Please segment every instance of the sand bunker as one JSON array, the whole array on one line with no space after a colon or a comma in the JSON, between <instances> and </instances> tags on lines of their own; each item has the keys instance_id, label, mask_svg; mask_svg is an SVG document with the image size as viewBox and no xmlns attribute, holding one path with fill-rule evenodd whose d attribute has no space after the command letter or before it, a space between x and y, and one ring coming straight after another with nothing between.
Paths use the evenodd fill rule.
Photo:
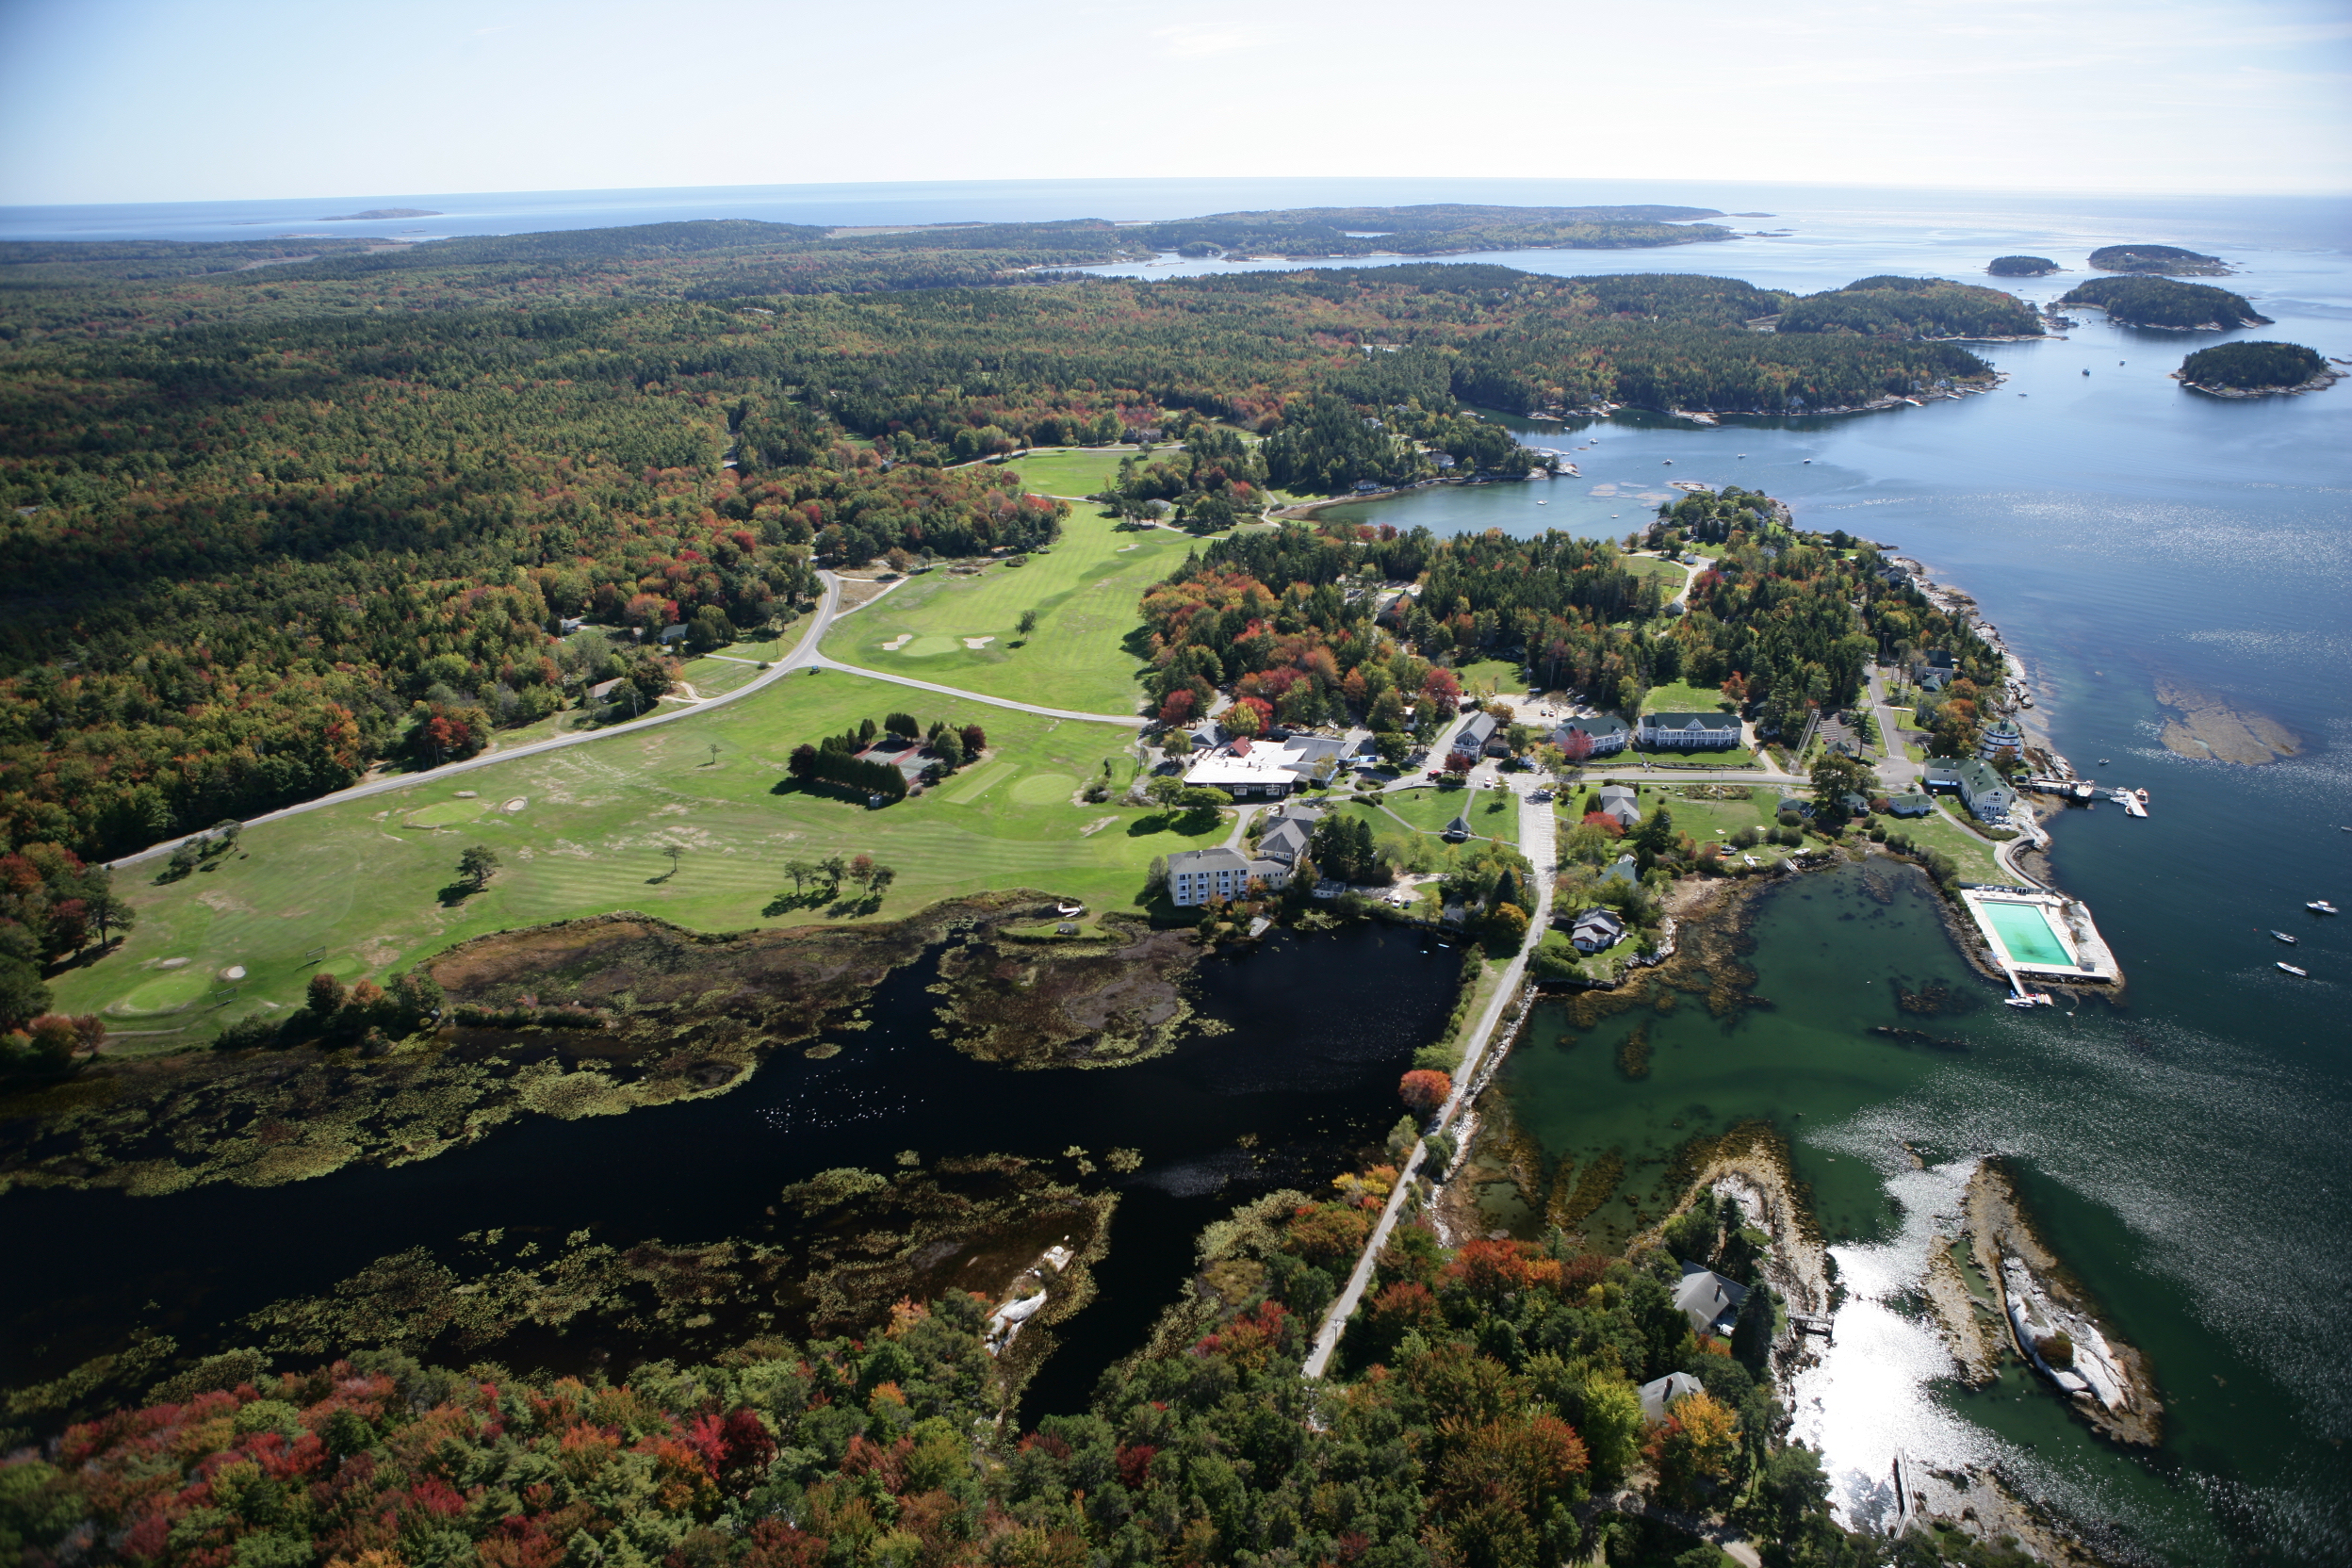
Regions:
<instances>
[{"instance_id":1,"label":"sand bunker","mask_svg":"<svg viewBox=\"0 0 2352 1568\"><path fill-rule=\"evenodd\" d=\"M903 632L893 639L880 644L882 650L895 652L902 648L913 639L913 632Z\"/></svg>"},{"instance_id":2,"label":"sand bunker","mask_svg":"<svg viewBox=\"0 0 2352 1568\"><path fill-rule=\"evenodd\" d=\"M961 640L967 649L977 650L984 648L995 640L993 635L977 637L966 637Z\"/></svg>"},{"instance_id":3,"label":"sand bunker","mask_svg":"<svg viewBox=\"0 0 2352 1568\"><path fill-rule=\"evenodd\" d=\"M220 978L225 981L236 981L243 979L247 973L247 970L242 965L232 965L220 971Z\"/></svg>"},{"instance_id":4,"label":"sand bunker","mask_svg":"<svg viewBox=\"0 0 2352 1568\"><path fill-rule=\"evenodd\" d=\"M516 813L525 809L528 804L528 797L514 797L504 803L501 809L509 813Z\"/></svg>"}]
</instances>

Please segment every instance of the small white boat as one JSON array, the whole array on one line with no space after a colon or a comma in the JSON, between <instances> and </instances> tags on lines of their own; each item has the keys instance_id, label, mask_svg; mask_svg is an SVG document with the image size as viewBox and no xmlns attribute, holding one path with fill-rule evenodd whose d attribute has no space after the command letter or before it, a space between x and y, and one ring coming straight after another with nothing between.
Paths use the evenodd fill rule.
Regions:
<instances>
[{"instance_id":1,"label":"small white boat","mask_svg":"<svg viewBox=\"0 0 2352 1568\"><path fill-rule=\"evenodd\" d=\"M2280 960L2276 966L2279 970L2285 972L2297 977L2309 977L2306 970Z\"/></svg>"},{"instance_id":2,"label":"small white boat","mask_svg":"<svg viewBox=\"0 0 2352 1568\"><path fill-rule=\"evenodd\" d=\"M2014 1007L2030 1009L2037 1004L2032 997L2023 995L2013 995L2003 998L2005 1004Z\"/></svg>"},{"instance_id":3,"label":"small white boat","mask_svg":"<svg viewBox=\"0 0 2352 1568\"><path fill-rule=\"evenodd\" d=\"M2307 902L2305 907L2316 912L2332 916L2341 912L2332 903L2323 899Z\"/></svg>"},{"instance_id":4,"label":"small white boat","mask_svg":"<svg viewBox=\"0 0 2352 1568\"><path fill-rule=\"evenodd\" d=\"M2299 939L2290 934L2274 929L2271 933L2275 939L2283 943L2290 945L2299 945Z\"/></svg>"}]
</instances>

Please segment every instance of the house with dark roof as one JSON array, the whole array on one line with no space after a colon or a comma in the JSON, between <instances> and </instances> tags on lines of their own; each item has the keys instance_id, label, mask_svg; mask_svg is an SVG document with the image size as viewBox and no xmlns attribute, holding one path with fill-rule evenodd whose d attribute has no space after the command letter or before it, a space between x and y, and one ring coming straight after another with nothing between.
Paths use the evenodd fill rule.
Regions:
<instances>
[{"instance_id":1,"label":"house with dark roof","mask_svg":"<svg viewBox=\"0 0 2352 1568\"><path fill-rule=\"evenodd\" d=\"M1497 722L1492 714L1480 711L1467 718L1455 734L1451 748L1456 755L1476 759L1483 754L1485 748L1496 733Z\"/></svg>"},{"instance_id":2,"label":"house with dark roof","mask_svg":"<svg viewBox=\"0 0 2352 1568\"><path fill-rule=\"evenodd\" d=\"M1573 757L1576 753L1571 739L1581 737L1592 742L1588 757L1611 755L1624 749L1631 738L1631 730L1625 721L1611 714L1566 720L1550 734L1549 742Z\"/></svg>"},{"instance_id":3,"label":"house with dark roof","mask_svg":"<svg viewBox=\"0 0 2352 1568\"><path fill-rule=\"evenodd\" d=\"M689 629L683 623L675 623L662 628L658 635L658 642L661 645L667 646L685 642Z\"/></svg>"},{"instance_id":4,"label":"house with dark roof","mask_svg":"<svg viewBox=\"0 0 2352 1568\"><path fill-rule=\"evenodd\" d=\"M1643 1421L1653 1424L1663 1423L1668 1417L1673 1404L1690 1396L1706 1392L1702 1380L1689 1373L1676 1371L1640 1387L1639 1396Z\"/></svg>"},{"instance_id":5,"label":"house with dark roof","mask_svg":"<svg viewBox=\"0 0 2352 1568\"><path fill-rule=\"evenodd\" d=\"M1570 941L1579 952L1589 955L1606 950L1624 939L1627 927L1614 910L1604 907L1594 907L1578 916L1570 928Z\"/></svg>"},{"instance_id":6,"label":"house with dark roof","mask_svg":"<svg viewBox=\"0 0 2352 1568\"><path fill-rule=\"evenodd\" d=\"M1446 841L1457 843L1464 841L1473 836L1473 829L1465 815L1458 815L1444 828L1442 836Z\"/></svg>"},{"instance_id":7,"label":"house with dark roof","mask_svg":"<svg viewBox=\"0 0 2352 1568\"><path fill-rule=\"evenodd\" d=\"M1741 725L1735 713L1668 712L1647 713L1641 716L1639 735L1642 746L1654 748L1687 749L1720 749L1739 746L1741 739Z\"/></svg>"},{"instance_id":8,"label":"house with dark roof","mask_svg":"<svg viewBox=\"0 0 2352 1568\"><path fill-rule=\"evenodd\" d=\"M1675 1306L1684 1312L1694 1332L1727 1337L1749 1288L1698 1265L1688 1261L1682 1263L1683 1275L1674 1293Z\"/></svg>"},{"instance_id":9,"label":"house with dark roof","mask_svg":"<svg viewBox=\"0 0 2352 1568\"><path fill-rule=\"evenodd\" d=\"M1642 816L1637 791L1631 787L1621 785L1606 785L1598 792L1597 802L1593 809L1616 822L1621 827L1630 828L1638 825Z\"/></svg>"},{"instance_id":10,"label":"house with dark roof","mask_svg":"<svg viewBox=\"0 0 2352 1568\"><path fill-rule=\"evenodd\" d=\"M1265 830L1258 840L1257 852L1260 858L1279 861L1294 870L1298 861L1306 857L1315 819L1314 813L1289 808Z\"/></svg>"},{"instance_id":11,"label":"house with dark roof","mask_svg":"<svg viewBox=\"0 0 2352 1568\"><path fill-rule=\"evenodd\" d=\"M1957 793L1972 815L1989 825L2006 825L2017 804L2017 797L1995 769L1976 758L1934 762L1923 771L1920 782L1925 791Z\"/></svg>"}]
</instances>

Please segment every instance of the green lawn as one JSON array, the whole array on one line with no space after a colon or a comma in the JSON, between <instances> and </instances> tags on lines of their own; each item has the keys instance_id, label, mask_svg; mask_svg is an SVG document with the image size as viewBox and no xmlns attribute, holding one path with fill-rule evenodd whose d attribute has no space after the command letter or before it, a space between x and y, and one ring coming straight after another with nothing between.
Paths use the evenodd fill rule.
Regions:
<instances>
[{"instance_id":1,"label":"green lawn","mask_svg":"<svg viewBox=\"0 0 2352 1568\"><path fill-rule=\"evenodd\" d=\"M1654 557L1644 556L1626 556L1623 563L1626 569L1638 578L1656 578L1660 580L1663 591L1669 599L1678 596L1690 577L1689 571L1679 564Z\"/></svg>"},{"instance_id":2,"label":"green lawn","mask_svg":"<svg viewBox=\"0 0 2352 1568\"><path fill-rule=\"evenodd\" d=\"M1105 490L1115 481L1121 459L1137 455L1131 447L1104 449L1077 449L1021 455L1011 460L1007 466L1016 471L1028 492L1077 499Z\"/></svg>"},{"instance_id":3,"label":"green lawn","mask_svg":"<svg viewBox=\"0 0 2352 1568\"><path fill-rule=\"evenodd\" d=\"M1221 840L1223 822L1184 839L1156 813L1070 803L1072 791L1130 742L1124 729L1037 718L827 672L795 676L708 715L440 779L426 774L403 790L251 827L217 869L157 886L154 862L120 875L117 885L139 907L140 923L122 948L56 981L57 1005L74 1013L105 1010L121 1026L192 1024L191 1039L265 1002L293 1006L316 964L349 979L391 974L472 935L630 908L710 931L824 920L821 908L762 916L763 907L791 886L780 862L868 852L898 872L879 915L900 917L945 897L1022 887L1081 898L1096 908L1134 908L1152 857ZM988 729L991 757L946 787L876 811L820 795L773 792L792 746L896 709ZM504 864L488 890L466 898L451 890L459 853L473 842L493 847ZM234 984L239 992L216 1018L212 992ZM219 977L232 965L250 972L236 983ZM684 848L675 874L664 849Z\"/></svg>"},{"instance_id":4,"label":"green lawn","mask_svg":"<svg viewBox=\"0 0 2352 1568\"><path fill-rule=\"evenodd\" d=\"M1745 748L1707 750L1657 749L1629 746L1625 751L1601 760L1607 764L1638 770L1638 764L1644 760L1690 768L1755 769L1757 764L1756 752Z\"/></svg>"},{"instance_id":5,"label":"green lawn","mask_svg":"<svg viewBox=\"0 0 2352 1568\"><path fill-rule=\"evenodd\" d=\"M1168 573L1198 541L1165 531L1117 532L1112 523L1081 507L1066 521L1062 540L1018 569L995 564L974 577L956 576L942 569L919 576L838 623L824 644L824 652L841 661L978 692L1087 712L1132 713L1138 709L1137 665L1121 651L1121 640L1135 624L1142 592ZM1018 620L1029 609L1039 612L1038 626L1019 648ZM993 638L976 649L967 645L967 639Z\"/></svg>"},{"instance_id":6,"label":"green lawn","mask_svg":"<svg viewBox=\"0 0 2352 1568\"><path fill-rule=\"evenodd\" d=\"M1525 693L1527 686L1524 666L1508 660L1483 660L1458 668L1457 674L1465 692L1485 697L1511 692Z\"/></svg>"},{"instance_id":7,"label":"green lawn","mask_svg":"<svg viewBox=\"0 0 2352 1568\"><path fill-rule=\"evenodd\" d=\"M1936 810L1928 817L1910 819L1888 817L1882 820L1890 834L1900 832L1919 843L1950 856L1957 865L1960 880L1986 882L2004 880L1994 859L1993 846L1959 825L1955 815L1964 808L1947 797L1936 797Z\"/></svg>"},{"instance_id":8,"label":"green lawn","mask_svg":"<svg viewBox=\"0 0 2352 1568\"><path fill-rule=\"evenodd\" d=\"M1396 818L1400 818L1420 831L1439 834L1458 815L1466 815L1477 835L1517 845L1518 819L1515 798L1507 791L1443 790L1430 786L1384 792L1379 799L1396 817L1387 817L1361 804L1355 808L1367 811L1376 830L1399 831Z\"/></svg>"},{"instance_id":9,"label":"green lawn","mask_svg":"<svg viewBox=\"0 0 2352 1568\"><path fill-rule=\"evenodd\" d=\"M1643 710L1649 712L1716 712L1728 710L1720 687L1704 687L1682 680L1653 688L1643 699Z\"/></svg>"}]
</instances>

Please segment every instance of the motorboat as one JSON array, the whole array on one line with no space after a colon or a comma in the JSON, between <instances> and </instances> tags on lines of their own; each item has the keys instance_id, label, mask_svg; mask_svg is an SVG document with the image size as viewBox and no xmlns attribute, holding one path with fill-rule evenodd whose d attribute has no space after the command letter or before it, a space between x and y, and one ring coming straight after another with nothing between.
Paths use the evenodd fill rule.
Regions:
<instances>
[{"instance_id":1,"label":"motorboat","mask_svg":"<svg viewBox=\"0 0 2352 1568\"><path fill-rule=\"evenodd\" d=\"M2312 911L2331 916L2340 913L2339 909L2331 903L2324 899L2308 901L2305 906Z\"/></svg>"},{"instance_id":2,"label":"motorboat","mask_svg":"<svg viewBox=\"0 0 2352 1568\"><path fill-rule=\"evenodd\" d=\"M2271 933L2275 939L2283 943L2290 945L2299 945L2299 939L2293 935L2274 929Z\"/></svg>"},{"instance_id":3,"label":"motorboat","mask_svg":"<svg viewBox=\"0 0 2352 1568\"><path fill-rule=\"evenodd\" d=\"M2279 970L2289 974L2298 977L2310 977L2306 970L2280 960L2276 966Z\"/></svg>"}]
</instances>

